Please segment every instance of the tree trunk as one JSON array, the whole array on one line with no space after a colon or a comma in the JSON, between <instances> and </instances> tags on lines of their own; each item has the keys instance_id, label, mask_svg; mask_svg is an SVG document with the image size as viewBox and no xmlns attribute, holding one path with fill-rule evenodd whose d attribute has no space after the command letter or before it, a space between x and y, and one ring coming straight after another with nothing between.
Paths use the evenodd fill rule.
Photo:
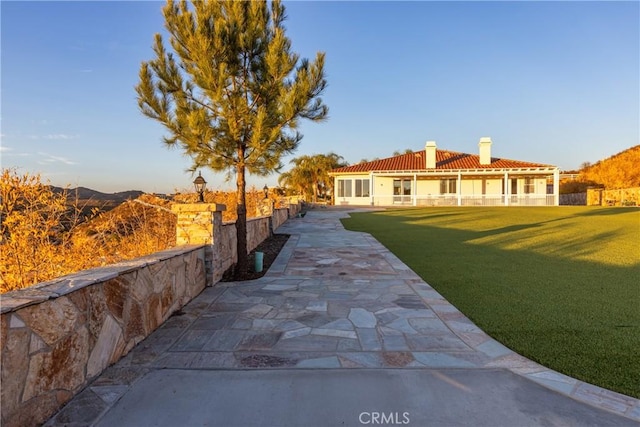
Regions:
<instances>
[{"instance_id":1,"label":"tree trunk","mask_svg":"<svg viewBox=\"0 0 640 427\"><path fill-rule=\"evenodd\" d=\"M246 202L246 194L245 169L244 164L237 164L237 177L236 181L237 185L237 218L236 222L237 246L237 262L235 270L235 274L236 278L241 278L242 275L247 272L249 267L247 247Z\"/></svg>"}]
</instances>

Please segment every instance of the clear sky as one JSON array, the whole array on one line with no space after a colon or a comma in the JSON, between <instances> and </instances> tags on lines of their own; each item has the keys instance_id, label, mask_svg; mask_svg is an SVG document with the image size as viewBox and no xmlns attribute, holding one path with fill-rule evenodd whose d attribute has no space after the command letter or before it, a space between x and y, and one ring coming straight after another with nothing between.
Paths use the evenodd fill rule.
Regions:
<instances>
[{"instance_id":1,"label":"clear sky","mask_svg":"<svg viewBox=\"0 0 640 427\"><path fill-rule=\"evenodd\" d=\"M493 156L556 165L563 169L578 168L585 161L594 162L640 143L640 2L360 2L285 2L289 21L285 23L295 51L311 59L318 50L326 52L327 89L323 98L330 109L330 120L321 124L302 122L303 139L296 155L336 152L352 164L364 158L389 157L395 150L423 149L426 140L436 140L439 148L477 154L479 137L491 136ZM21 172L38 172L56 186L83 186L106 192L137 190L168 193L178 189L191 189L194 177L184 170L191 164L179 150L167 150L161 141L163 126L139 113L134 93L140 62L151 59L153 34L163 31L162 2L19 2L1 1L1 167L18 167ZM234 188L234 182L225 182L223 175L204 170L209 188ZM249 178L249 185L277 185L277 175Z\"/></svg>"}]
</instances>

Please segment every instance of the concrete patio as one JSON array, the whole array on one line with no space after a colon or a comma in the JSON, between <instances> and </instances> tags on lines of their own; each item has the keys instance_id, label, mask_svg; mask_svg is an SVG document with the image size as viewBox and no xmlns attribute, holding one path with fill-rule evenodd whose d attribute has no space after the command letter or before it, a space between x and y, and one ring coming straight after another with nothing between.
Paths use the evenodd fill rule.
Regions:
<instances>
[{"instance_id":1,"label":"concrete patio","mask_svg":"<svg viewBox=\"0 0 640 427\"><path fill-rule=\"evenodd\" d=\"M304 218L291 219L277 230L292 236L264 278L246 282L219 283L206 290L98 378L49 421L47 426L249 426L306 426L396 424L444 426L587 425L638 425L640 421L640 400L610 392L552 371L516 354L489 337L369 234L345 231L340 222L350 211L337 209L311 210Z\"/></svg>"}]
</instances>

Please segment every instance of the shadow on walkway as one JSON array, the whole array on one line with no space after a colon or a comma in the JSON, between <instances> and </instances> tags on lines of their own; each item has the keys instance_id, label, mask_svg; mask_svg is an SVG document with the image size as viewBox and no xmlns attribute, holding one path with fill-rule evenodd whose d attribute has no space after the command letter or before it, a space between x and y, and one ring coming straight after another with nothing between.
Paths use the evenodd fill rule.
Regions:
<instances>
[{"instance_id":1,"label":"shadow on walkway","mask_svg":"<svg viewBox=\"0 0 640 427\"><path fill-rule=\"evenodd\" d=\"M369 234L345 231L338 219L349 215L347 210L320 209L311 211L303 218L292 218L277 231L292 235L264 278L247 282L219 283L206 290L95 381L49 421L46 425L153 426L217 425L222 426L314 426L375 424L372 417L390 424L435 425L635 425L640 419L640 405L638 400L594 387L554 372L516 354L490 338Z\"/></svg>"}]
</instances>

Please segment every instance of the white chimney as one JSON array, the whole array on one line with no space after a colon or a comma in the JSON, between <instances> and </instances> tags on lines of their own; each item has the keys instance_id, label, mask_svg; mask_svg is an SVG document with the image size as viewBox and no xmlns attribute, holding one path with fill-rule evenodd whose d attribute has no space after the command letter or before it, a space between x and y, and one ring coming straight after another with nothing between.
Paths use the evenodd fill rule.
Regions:
<instances>
[{"instance_id":1,"label":"white chimney","mask_svg":"<svg viewBox=\"0 0 640 427\"><path fill-rule=\"evenodd\" d=\"M482 137L479 142L479 159L480 165L491 165L491 148L492 142L490 137Z\"/></svg>"},{"instance_id":2,"label":"white chimney","mask_svg":"<svg viewBox=\"0 0 640 427\"><path fill-rule=\"evenodd\" d=\"M435 169L436 167L436 142L434 141L427 141L425 146L426 156L426 168L429 169Z\"/></svg>"}]
</instances>

